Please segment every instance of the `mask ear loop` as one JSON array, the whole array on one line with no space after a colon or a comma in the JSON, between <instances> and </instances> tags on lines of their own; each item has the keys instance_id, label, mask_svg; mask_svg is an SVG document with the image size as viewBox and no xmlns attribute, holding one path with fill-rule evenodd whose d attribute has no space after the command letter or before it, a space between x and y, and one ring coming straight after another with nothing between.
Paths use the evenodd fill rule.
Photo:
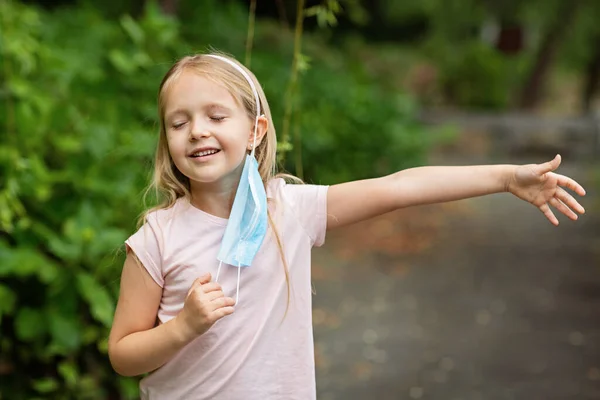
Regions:
<instances>
[{"instance_id":1,"label":"mask ear loop","mask_svg":"<svg viewBox=\"0 0 600 400\"><path fill-rule=\"evenodd\" d=\"M241 273L241 264L238 264L238 272L237 276L236 299L235 304L238 304L239 298L240 279ZM218 282L218 280L222 264L222 263L220 260L215 281L216 282Z\"/></svg>"},{"instance_id":2,"label":"mask ear loop","mask_svg":"<svg viewBox=\"0 0 600 400\"><path fill-rule=\"evenodd\" d=\"M218 282L220 272L222 264L222 261L220 261L219 264L215 280L215 282Z\"/></svg>"},{"instance_id":3,"label":"mask ear loop","mask_svg":"<svg viewBox=\"0 0 600 400\"><path fill-rule=\"evenodd\" d=\"M240 281L241 269L242 269L240 264L238 264L238 272L237 281L236 298L235 303L237 306L239 299L239 295Z\"/></svg>"},{"instance_id":4,"label":"mask ear loop","mask_svg":"<svg viewBox=\"0 0 600 400\"><path fill-rule=\"evenodd\" d=\"M254 126L253 142L250 155L255 158L256 142L257 128L259 116L257 115Z\"/></svg>"}]
</instances>

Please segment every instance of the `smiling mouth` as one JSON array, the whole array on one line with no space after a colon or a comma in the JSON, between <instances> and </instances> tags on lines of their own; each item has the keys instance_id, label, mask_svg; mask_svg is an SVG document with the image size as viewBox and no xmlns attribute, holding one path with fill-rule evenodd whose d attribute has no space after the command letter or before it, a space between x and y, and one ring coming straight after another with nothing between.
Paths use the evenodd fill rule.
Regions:
<instances>
[{"instance_id":1,"label":"smiling mouth","mask_svg":"<svg viewBox=\"0 0 600 400\"><path fill-rule=\"evenodd\" d=\"M190 155L190 157L195 158L205 157L211 155L212 155L217 153L221 151L217 149L213 149L209 150L206 150L197 152Z\"/></svg>"}]
</instances>

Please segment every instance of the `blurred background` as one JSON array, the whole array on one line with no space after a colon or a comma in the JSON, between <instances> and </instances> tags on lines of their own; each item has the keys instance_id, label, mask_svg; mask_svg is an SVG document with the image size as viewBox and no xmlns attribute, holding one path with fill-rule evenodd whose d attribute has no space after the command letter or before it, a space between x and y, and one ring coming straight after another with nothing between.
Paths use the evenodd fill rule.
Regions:
<instances>
[{"instance_id":1,"label":"blurred background","mask_svg":"<svg viewBox=\"0 0 600 400\"><path fill-rule=\"evenodd\" d=\"M30 1L0 0L0 399L137 399L137 379L118 377L109 366L106 341L116 301L123 256L122 242L135 230L136 219L143 210L142 193L149 180L157 133L156 95L161 78L173 62L184 55L215 49L230 53L252 69L267 92L278 134L281 167L310 183L327 184L387 174L405 168L429 164L540 163L562 153L561 172L584 184L588 194L581 202L588 212L576 223L560 217L561 226L553 228L538 210L507 194L403 210L328 234L326 245L314 251L314 323L318 399L600 399L600 228L598 188L600 184L600 2L593 0L424 0L420 1L364 0L184 0Z\"/></svg>"}]
</instances>

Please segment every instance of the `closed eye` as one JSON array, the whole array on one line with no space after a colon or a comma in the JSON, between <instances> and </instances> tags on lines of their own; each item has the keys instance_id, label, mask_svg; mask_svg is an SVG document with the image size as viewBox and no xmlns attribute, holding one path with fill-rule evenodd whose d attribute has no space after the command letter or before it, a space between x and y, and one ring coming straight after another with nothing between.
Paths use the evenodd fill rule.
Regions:
<instances>
[{"instance_id":1,"label":"closed eye","mask_svg":"<svg viewBox=\"0 0 600 400\"><path fill-rule=\"evenodd\" d=\"M211 116L210 119L215 122L221 122L227 117L221 116Z\"/></svg>"},{"instance_id":2,"label":"closed eye","mask_svg":"<svg viewBox=\"0 0 600 400\"><path fill-rule=\"evenodd\" d=\"M175 129L179 129L184 126L187 122L178 122L180 123L176 123L172 124L172 127Z\"/></svg>"}]
</instances>

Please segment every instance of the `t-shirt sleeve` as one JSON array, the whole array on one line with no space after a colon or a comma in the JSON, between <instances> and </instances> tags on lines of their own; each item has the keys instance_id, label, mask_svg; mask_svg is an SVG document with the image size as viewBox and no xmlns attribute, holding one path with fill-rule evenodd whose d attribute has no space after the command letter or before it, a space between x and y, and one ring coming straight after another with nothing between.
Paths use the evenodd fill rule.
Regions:
<instances>
[{"instance_id":1,"label":"t-shirt sleeve","mask_svg":"<svg viewBox=\"0 0 600 400\"><path fill-rule=\"evenodd\" d=\"M283 188L286 199L291 205L301 225L310 238L313 246L319 247L324 243L327 225L327 196L328 186L320 185L298 184L285 184Z\"/></svg>"},{"instance_id":2,"label":"t-shirt sleeve","mask_svg":"<svg viewBox=\"0 0 600 400\"><path fill-rule=\"evenodd\" d=\"M131 249L154 280L160 287L164 287L164 277L162 271L162 254L161 245L163 242L160 236L160 231L154 214L150 214L146 219L146 221L142 227L125 241L126 245Z\"/></svg>"}]
</instances>

